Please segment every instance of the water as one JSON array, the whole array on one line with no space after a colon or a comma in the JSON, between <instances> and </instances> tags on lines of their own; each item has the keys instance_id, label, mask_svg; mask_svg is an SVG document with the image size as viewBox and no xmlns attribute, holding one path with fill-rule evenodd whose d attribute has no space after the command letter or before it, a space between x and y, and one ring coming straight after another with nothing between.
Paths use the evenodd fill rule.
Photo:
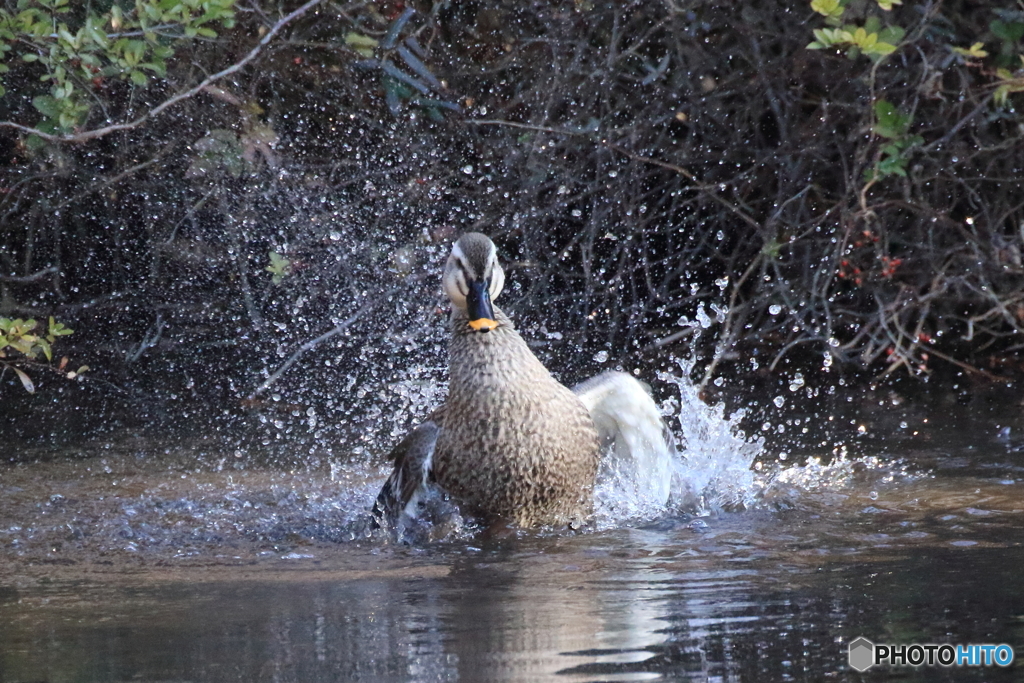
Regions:
<instances>
[{"instance_id":1,"label":"water","mask_svg":"<svg viewBox=\"0 0 1024 683\"><path fill-rule=\"evenodd\" d=\"M0 681L431 681L854 680L892 676L912 680L1017 680L1018 664L1006 669L885 668L858 675L846 664L846 645L861 634L876 642L1008 643L1024 654L1024 584L1018 578L1024 558L1024 419L1004 392L966 404L955 394L918 395L896 402L887 395L838 394L824 415L823 399L775 416L768 441L739 435L740 422L700 403L688 383L677 381L681 394L667 401L690 456L679 473L696 496L656 518L573 533L546 532L497 538L468 534L439 543L408 547L365 537L359 521L386 472L382 466L325 452L316 467L262 463L210 442L178 445L137 436L110 438L61 457L4 466L0 473ZM842 443L818 433L826 423L849 426ZM784 448L800 464L779 472L771 465ZM779 442L776 425L787 425L801 437Z\"/></svg>"}]
</instances>

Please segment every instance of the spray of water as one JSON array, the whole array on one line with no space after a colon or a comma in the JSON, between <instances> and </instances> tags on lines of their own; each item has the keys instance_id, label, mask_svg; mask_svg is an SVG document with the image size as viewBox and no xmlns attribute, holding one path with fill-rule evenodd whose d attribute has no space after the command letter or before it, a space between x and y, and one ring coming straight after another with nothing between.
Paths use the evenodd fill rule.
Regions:
<instances>
[{"instance_id":1,"label":"spray of water","mask_svg":"<svg viewBox=\"0 0 1024 683\"><path fill-rule=\"evenodd\" d=\"M708 405L699 397L699 389L690 379L696 363L696 340L713 322L700 308L694 320L684 319L679 323L694 329L692 352L688 359L675 359L679 372L660 372L657 379L675 387L678 395L663 402L660 413L674 431L678 444L678 453L666 454L658 463L657 477L648 472L617 468L603 471L596 490L596 527L600 529L650 521L662 517L681 514L707 516L724 512L757 509L785 509L799 504L800 500L844 489L861 480L869 479L882 485L915 477L906 467L871 456L849 459L844 447L837 448L829 459L811 458L801 465L767 464L776 460L767 456L764 438L748 436L741 425L746 413L741 409L727 416L724 404ZM668 496L661 495L666 476L670 481Z\"/></svg>"},{"instance_id":2,"label":"spray of water","mask_svg":"<svg viewBox=\"0 0 1024 683\"><path fill-rule=\"evenodd\" d=\"M678 371L658 373L658 380L675 388L675 394L657 406L678 447L672 453L641 438L628 446L638 457L632 468L614 460L603 468L595 489L595 530L628 526L680 515L707 516L752 509L779 509L791 507L794 500L849 486L858 472L891 470L891 465L876 458L849 459L840 451L825 462L814 457L802 465L764 465L776 459L767 456L764 438L747 434L741 424L746 414L740 410L727 415L724 404L709 405L700 398L698 387L690 380L696 364L696 337L714 323L701 309L692 321L680 321L694 329L694 352L686 359L675 359ZM378 391L378 398L388 406L391 395L398 396L400 405L389 418L378 416L379 425L391 424L392 437L399 438L405 427L444 400L443 366L433 363L390 385L390 391ZM470 537L479 530L441 500L424 520L405 530L404 538L413 543ZM338 491L347 520L343 540L370 536L363 523L378 486L371 484ZM357 470L360 481L384 479L390 466L357 459L332 467L332 479L346 479L341 471Z\"/></svg>"}]
</instances>

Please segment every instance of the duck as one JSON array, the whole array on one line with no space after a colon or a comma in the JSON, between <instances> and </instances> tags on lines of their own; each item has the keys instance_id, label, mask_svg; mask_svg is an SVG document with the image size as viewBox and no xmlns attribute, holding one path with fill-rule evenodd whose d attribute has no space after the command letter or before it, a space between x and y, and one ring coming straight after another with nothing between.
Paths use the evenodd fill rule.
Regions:
<instances>
[{"instance_id":1,"label":"duck","mask_svg":"<svg viewBox=\"0 0 1024 683\"><path fill-rule=\"evenodd\" d=\"M500 525L517 528L562 527L578 528L592 519L596 484L601 479L634 485L652 506L664 505L670 494L671 466L676 454L673 437L645 386L625 372L605 372L570 389L556 380L529 347L508 316L493 303L503 291L505 279L494 242L483 233L469 232L456 239L443 269L442 287L451 303L448 394L443 403L394 447L389 458L394 465L371 510L374 526L397 530L420 516L427 501L440 496L455 503L460 513L481 521L485 526Z\"/></svg>"}]
</instances>

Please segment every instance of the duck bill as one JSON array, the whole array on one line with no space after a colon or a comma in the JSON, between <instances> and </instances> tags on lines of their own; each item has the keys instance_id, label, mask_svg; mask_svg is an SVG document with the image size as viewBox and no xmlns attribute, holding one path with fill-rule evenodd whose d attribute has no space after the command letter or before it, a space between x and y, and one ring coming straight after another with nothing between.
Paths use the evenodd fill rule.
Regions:
<instances>
[{"instance_id":1,"label":"duck bill","mask_svg":"<svg viewBox=\"0 0 1024 683\"><path fill-rule=\"evenodd\" d=\"M473 330L486 332L496 328L498 324L494 319L494 314L486 281L481 281L470 283L468 295L466 299L469 318L469 325Z\"/></svg>"}]
</instances>

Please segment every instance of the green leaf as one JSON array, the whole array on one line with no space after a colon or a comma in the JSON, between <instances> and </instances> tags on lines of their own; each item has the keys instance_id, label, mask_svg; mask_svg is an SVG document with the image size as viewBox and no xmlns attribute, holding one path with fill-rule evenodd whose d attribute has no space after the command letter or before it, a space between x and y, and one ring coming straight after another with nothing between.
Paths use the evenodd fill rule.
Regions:
<instances>
[{"instance_id":1,"label":"green leaf","mask_svg":"<svg viewBox=\"0 0 1024 683\"><path fill-rule=\"evenodd\" d=\"M166 77L166 65L162 62L149 62L138 65L142 68L152 71L158 75L162 77Z\"/></svg>"},{"instance_id":2,"label":"green leaf","mask_svg":"<svg viewBox=\"0 0 1024 683\"><path fill-rule=\"evenodd\" d=\"M896 46L888 43L879 41L867 46L863 47L864 53L870 55L875 55L884 56L892 53L897 50Z\"/></svg>"},{"instance_id":3,"label":"green leaf","mask_svg":"<svg viewBox=\"0 0 1024 683\"><path fill-rule=\"evenodd\" d=\"M133 83L138 86L144 86L148 84L148 78L143 72L136 70L130 71L130 78Z\"/></svg>"},{"instance_id":4,"label":"green leaf","mask_svg":"<svg viewBox=\"0 0 1024 683\"><path fill-rule=\"evenodd\" d=\"M899 156L902 151L902 146L896 143L889 143L881 148L882 153L891 156Z\"/></svg>"},{"instance_id":5,"label":"green leaf","mask_svg":"<svg viewBox=\"0 0 1024 683\"><path fill-rule=\"evenodd\" d=\"M45 139L35 134L31 134L26 137L25 142L26 147L33 152L37 152L46 147L47 143ZM43 129L43 124L36 126L44 132L50 132Z\"/></svg>"},{"instance_id":6,"label":"green leaf","mask_svg":"<svg viewBox=\"0 0 1024 683\"><path fill-rule=\"evenodd\" d=\"M874 44L877 40L877 34L868 34L866 30L862 27L858 27L854 32L852 38L852 42L857 46L863 49L867 48Z\"/></svg>"},{"instance_id":7,"label":"green leaf","mask_svg":"<svg viewBox=\"0 0 1024 683\"><path fill-rule=\"evenodd\" d=\"M48 118L55 119L60 115L60 109L57 100L53 97L46 95L41 95L33 98L32 104L38 111Z\"/></svg>"},{"instance_id":8,"label":"green leaf","mask_svg":"<svg viewBox=\"0 0 1024 683\"><path fill-rule=\"evenodd\" d=\"M906 32L901 26L891 25L879 31L878 36L879 42L884 42L893 45L898 45L905 36Z\"/></svg>"},{"instance_id":9,"label":"green leaf","mask_svg":"<svg viewBox=\"0 0 1024 683\"><path fill-rule=\"evenodd\" d=\"M90 20L87 23L85 27L86 32L92 41L102 48L106 49L109 45L109 41L103 31L99 29L95 22Z\"/></svg>"},{"instance_id":10,"label":"green leaf","mask_svg":"<svg viewBox=\"0 0 1024 683\"><path fill-rule=\"evenodd\" d=\"M72 45L77 48L78 47L76 37L71 34L68 30L63 24L58 27L57 31L57 35L66 42Z\"/></svg>"},{"instance_id":11,"label":"green leaf","mask_svg":"<svg viewBox=\"0 0 1024 683\"><path fill-rule=\"evenodd\" d=\"M983 49L985 43L977 42L970 46L970 48L966 48L954 47L953 49L956 53L968 58L975 58L980 59L986 57L989 53Z\"/></svg>"},{"instance_id":12,"label":"green leaf","mask_svg":"<svg viewBox=\"0 0 1024 683\"><path fill-rule=\"evenodd\" d=\"M883 175L897 175L901 177L907 177L905 167L907 160L901 157L889 157L878 163L878 172Z\"/></svg>"},{"instance_id":13,"label":"green leaf","mask_svg":"<svg viewBox=\"0 0 1024 683\"><path fill-rule=\"evenodd\" d=\"M993 92L993 101L996 106L1001 108L1006 106L1008 95L1010 91L1008 85L1001 85Z\"/></svg>"},{"instance_id":14,"label":"green leaf","mask_svg":"<svg viewBox=\"0 0 1024 683\"><path fill-rule=\"evenodd\" d=\"M274 251L269 252L270 264L264 269L272 274L272 282L275 284L280 284L286 276L291 274L293 270L293 262Z\"/></svg>"},{"instance_id":15,"label":"green leaf","mask_svg":"<svg viewBox=\"0 0 1024 683\"><path fill-rule=\"evenodd\" d=\"M25 337L21 337L10 341L9 345L17 351L31 358L35 358L35 353L33 352L34 340Z\"/></svg>"},{"instance_id":16,"label":"green leaf","mask_svg":"<svg viewBox=\"0 0 1024 683\"><path fill-rule=\"evenodd\" d=\"M50 343L44 339L40 339L36 341L36 346L42 350L48 361L52 361L52 349Z\"/></svg>"},{"instance_id":17,"label":"green leaf","mask_svg":"<svg viewBox=\"0 0 1024 683\"><path fill-rule=\"evenodd\" d=\"M813 29L812 32L816 39L817 43L824 47L830 46L836 42L833 36L833 32L828 29Z\"/></svg>"},{"instance_id":18,"label":"green leaf","mask_svg":"<svg viewBox=\"0 0 1024 683\"><path fill-rule=\"evenodd\" d=\"M55 321L54 317L50 316L48 320L48 334L53 337L62 336L73 334L73 330L67 327L63 324Z\"/></svg>"},{"instance_id":19,"label":"green leaf","mask_svg":"<svg viewBox=\"0 0 1024 683\"><path fill-rule=\"evenodd\" d=\"M344 40L347 46L354 50L363 57L370 58L374 57L374 52L378 45L378 41L372 37L363 35L355 32L350 32L345 35Z\"/></svg>"},{"instance_id":20,"label":"green leaf","mask_svg":"<svg viewBox=\"0 0 1024 683\"><path fill-rule=\"evenodd\" d=\"M875 133L883 137L893 139L901 137L905 134L911 122L911 117L900 113L898 109L886 100L880 100L873 106L877 121L873 129Z\"/></svg>"},{"instance_id":21,"label":"green leaf","mask_svg":"<svg viewBox=\"0 0 1024 683\"><path fill-rule=\"evenodd\" d=\"M840 0L813 0L810 4L812 10L828 18L837 19L842 16L844 9Z\"/></svg>"},{"instance_id":22,"label":"green leaf","mask_svg":"<svg viewBox=\"0 0 1024 683\"><path fill-rule=\"evenodd\" d=\"M1020 40L1024 35L1024 23L1020 22L1004 22L999 20L995 20L990 23L989 28L995 36L1006 42L1014 43Z\"/></svg>"}]
</instances>

